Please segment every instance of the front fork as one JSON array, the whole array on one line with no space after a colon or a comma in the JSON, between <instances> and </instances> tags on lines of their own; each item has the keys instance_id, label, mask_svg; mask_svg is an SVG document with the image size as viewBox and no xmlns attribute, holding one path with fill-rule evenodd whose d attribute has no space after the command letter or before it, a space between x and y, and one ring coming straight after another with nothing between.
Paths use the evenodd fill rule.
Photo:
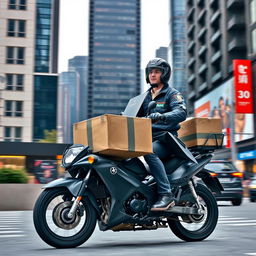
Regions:
<instances>
[{"instance_id":1,"label":"front fork","mask_svg":"<svg viewBox=\"0 0 256 256\"><path fill-rule=\"evenodd\" d=\"M82 183L77 196L74 202L73 203L71 208L68 214L68 218L72 219L75 214L84 194L87 187L87 186L91 173L92 170L90 169L87 174Z\"/></svg>"}]
</instances>

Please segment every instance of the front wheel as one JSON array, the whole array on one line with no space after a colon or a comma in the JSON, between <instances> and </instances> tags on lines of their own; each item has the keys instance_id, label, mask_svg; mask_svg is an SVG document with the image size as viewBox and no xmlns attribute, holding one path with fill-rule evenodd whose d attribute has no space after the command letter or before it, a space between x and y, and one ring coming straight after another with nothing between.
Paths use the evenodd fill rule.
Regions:
<instances>
[{"instance_id":1,"label":"front wheel","mask_svg":"<svg viewBox=\"0 0 256 256\"><path fill-rule=\"evenodd\" d=\"M89 201L81 200L76 213L72 218L68 218L68 213L72 205L75 198L72 195L66 188L56 188L44 190L39 197L36 202L33 213L33 217L34 225L39 236L48 244L57 248L71 248L76 247L84 243L92 234L95 228L97 218L95 210Z\"/></svg>"},{"instance_id":2,"label":"front wheel","mask_svg":"<svg viewBox=\"0 0 256 256\"><path fill-rule=\"evenodd\" d=\"M181 239L185 241L199 241L203 240L209 236L214 230L216 226L218 219L218 208L215 197L212 194L207 187L201 184L198 184L195 189L197 194L199 198L201 209L204 210L204 214L200 215L188 215L176 216L175 220L171 219L167 219L170 228L175 235ZM191 200L181 202L186 206L192 207L196 207L196 203ZM188 195L191 191L187 191ZM191 196L186 198L192 198Z\"/></svg>"}]
</instances>

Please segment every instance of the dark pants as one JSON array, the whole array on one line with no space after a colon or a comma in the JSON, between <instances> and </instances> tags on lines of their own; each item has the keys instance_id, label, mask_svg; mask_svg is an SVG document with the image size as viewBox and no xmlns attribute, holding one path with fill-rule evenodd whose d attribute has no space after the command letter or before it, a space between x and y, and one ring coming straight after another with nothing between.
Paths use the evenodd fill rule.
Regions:
<instances>
[{"instance_id":1,"label":"dark pants","mask_svg":"<svg viewBox=\"0 0 256 256\"><path fill-rule=\"evenodd\" d=\"M166 171L164 166L160 158L165 158L167 153L165 149L163 144L158 141L154 141L153 144L153 154L145 155L144 158L148 165L152 174L156 181L158 190L158 194L171 194L171 189L169 181L167 177Z\"/></svg>"}]
</instances>

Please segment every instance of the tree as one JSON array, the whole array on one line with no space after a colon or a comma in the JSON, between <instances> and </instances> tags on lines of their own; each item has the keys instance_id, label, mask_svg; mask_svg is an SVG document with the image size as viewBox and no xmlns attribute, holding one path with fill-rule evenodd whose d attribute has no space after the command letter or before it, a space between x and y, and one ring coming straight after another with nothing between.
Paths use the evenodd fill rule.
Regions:
<instances>
[{"instance_id":1,"label":"tree","mask_svg":"<svg viewBox=\"0 0 256 256\"><path fill-rule=\"evenodd\" d=\"M53 130L44 130L44 139L39 140L40 143L56 143L57 139L57 132L54 128Z\"/></svg>"}]
</instances>

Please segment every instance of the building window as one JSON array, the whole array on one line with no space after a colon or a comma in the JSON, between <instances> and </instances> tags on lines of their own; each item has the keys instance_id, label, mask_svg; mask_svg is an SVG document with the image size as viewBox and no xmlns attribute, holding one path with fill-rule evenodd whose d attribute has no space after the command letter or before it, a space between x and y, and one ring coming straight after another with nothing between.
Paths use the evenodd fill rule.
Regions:
<instances>
[{"instance_id":1,"label":"building window","mask_svg":"<svg viewBox=\"0 0 256 256\"><path fill-rule=\"evenodd\" d=\"M255 28L252 32L252 53L254 53L255 55L256 51L256 30Z\"/></svg>"},{"instance_id":2,"label":"building window","mask_svg":"<svg viewBox=\"0 0 256 256\"><path fill-rule=\"evenodd\" d=\"M8 9L17 10L26 10L27 5L26 0L9 0L8 3Z\"/></svg>"},{"instance_id":3,"label":"building window","mask_svg":"<svg viewBox=\"0 0 256 256\"><path fill-rule=\"evenodd\" d=\"M25 60L24 62L25 52L25 48L23 47L7 47L6 54L7 55L6 59L6 63L9 64L24 64Z\"/></svg>"},{"instance_id":4,"label":"building window","mask_svg":"<svg viewBox=\"0 0 256 256\"><path fill-rule=\"evenodd\" d=\"M22 117L23 115L23 103L22 101L18 101L6 100L5 103L5 116L10 117Z\"/></svg>"},{"instance_id":5,"label":"building window","mask_svg":"<svg viewBox=\"0 0 256 256\"><path fill-rule=\"evenodd\" d=\"M20 20L8 19L7 28L7 36L12 37L25 37L25 31L26 21L24 20Z\"/></svg>"},{"instance_id":6,"label":"building window","mask_svg":"<svg viewBox=\"0 0 256 256\"><path fill-rule=\"evenodd\" d=\"M18 142L22 141L22 127L4 127L4 141L9 141Z\"/></svg>"},{"instance_id":7,"label":"building window","mask_svg":"<svg viewBox=\"0 0 256 256\"><path fill-rule=\"evenodd\" d=\"M256 22L256 0L252 0L250 3L250 22L251 24Z\"/></svg>"},{"instance_id":8,"label":"building window","mask_svg":"<svg viewBox=\"0 0 256 256\"><path fill-rule=\"evenodd\" d=\"M37 30L36 37L36 42L35 49L36 47L35 58L35 62L34 71L37 72L49 72L50 61L50 55L49 57L50 52L49 49L51 48L50 46L51 30L51 26L53 2L48 0L47 1L43 0L38 0L37 3L37 8L36 29Z\"/></svg>"},{"instance_id":9,"label":"building window","mask_svg":"<svg viewBox=\"0 0 256 256\"><path fill-rule=\"evenodd\" d=\"M24 85L24 75L22 74L6 74L6 90L21 91L23 91Z\"/></svg>"}]
</instances>

